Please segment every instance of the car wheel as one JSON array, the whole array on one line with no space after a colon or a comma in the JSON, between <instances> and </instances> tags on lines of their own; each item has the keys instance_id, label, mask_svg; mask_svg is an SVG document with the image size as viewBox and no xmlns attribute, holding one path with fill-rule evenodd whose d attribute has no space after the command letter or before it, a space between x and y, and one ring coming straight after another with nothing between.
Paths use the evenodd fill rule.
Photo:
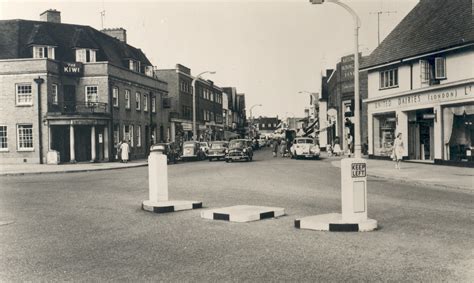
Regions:
<instances>
[{"instance_id":1,"label":"car wheel","mask_svg":"<svg viewBox=\"0 0 474 283\"><path fill-rule=\"evenodd\" d=\"M207 159L210 161L208 162L212 162L212 158Z\"/></svg>"}]
</instances>

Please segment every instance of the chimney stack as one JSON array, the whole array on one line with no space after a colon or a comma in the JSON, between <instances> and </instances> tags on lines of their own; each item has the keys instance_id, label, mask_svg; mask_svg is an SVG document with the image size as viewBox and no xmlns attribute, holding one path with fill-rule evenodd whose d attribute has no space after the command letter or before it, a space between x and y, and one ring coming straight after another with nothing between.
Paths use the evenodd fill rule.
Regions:
<instances>
[{"instance_id":1,"label":"chimney stack","mask_svg":"<svg viewBox=\"0 0 474 283\"><path fill-rule=\"evenodd\" d=\"M124 28L107 28L109 29L104 29L100 31L121 41L125 43L127 42L126 31Z\"/></svg>"},{"instance_id":2,"label":"chimney stack","mask_svg":"<svg viewBox=\"0 0 474 283\"><path fill-rule=\"evenodd\" d=\"M46 22L61 23L61 19L60 12L54 9L50 9L40 14L40 20Z\"/></svg>"}]
</instances>

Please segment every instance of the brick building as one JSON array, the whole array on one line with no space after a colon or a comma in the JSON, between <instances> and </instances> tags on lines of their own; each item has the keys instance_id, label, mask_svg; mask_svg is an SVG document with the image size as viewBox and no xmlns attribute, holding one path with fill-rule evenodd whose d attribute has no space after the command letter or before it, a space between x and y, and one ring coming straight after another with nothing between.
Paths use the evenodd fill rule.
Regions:
<instances>
[{"instance_id":1,"label":"brick building","mask_svg":"<svg viewBox=\"0 0 474 283\"><path fill-rule=\"evenodd\" d=\"M322 80L322 92L321 99L327 103L327 120L320 119L320 141L323 134L327 135L326 139L328 144L333 144L338 140L343 149L347 149L347 135L350 134L354 138L354 55L343 56L334 70L328 70ZM362 145L367 143L367 106L362 104L362 100L368 97L367 83L367 71L359 73L359 81L361 104L361 141ZM361 63L366 57L360 56Z\"/></svg>"},{"instance_id":2,"label":"brick building","mask_svg":"<svg viewBox=\"0 0 474 283\"><path fill-rule=\"evenodd\" d=\"M175 69L166 69L156 70L156 73L159 78L168 83L170 103L170 139L173 141L181 141L192 140L193 132L192 126L193 120L193 93L192 82L194 78L191 74L191 69L179 64L177 64ZM214 140L219 140L224 138L224 130L223 107L222 108L223 98L222 89L209 80L200 79L196 81L196 123L198 139L207 141Z\"/></svg>"},{"instance_id":3,"label":"brick building","mask_svg":"<svg viewBox=\"0 0 474 283\"><path fill-rule=\"evenodd\" d=\"M60 12L53 10L48 10L41 15L41 21L19 20L8 20L0 21L0 115L0 161L12 163L21 162L31 163L87 161L106 161L113 160L115 156L115 145L121 140L128 140L131 146L131 158L144 158L148 153L149 146L153 141L165 139L165 133L168 126L165 112L162 105L167 93L167 84L154 77L153 66L141 50L133 47L126 43L126 30L120 29L99 31L88 26L61 23Z\"/></svg>"}]
</instances>

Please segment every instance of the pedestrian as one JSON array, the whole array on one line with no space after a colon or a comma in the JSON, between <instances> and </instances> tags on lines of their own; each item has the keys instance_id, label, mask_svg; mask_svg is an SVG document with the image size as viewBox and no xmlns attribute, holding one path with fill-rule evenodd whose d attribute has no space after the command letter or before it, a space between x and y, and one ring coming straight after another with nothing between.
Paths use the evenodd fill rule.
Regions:
<instances>
[{"instance_id":1,"label":"pedestrian","mask_svg":"<svg viewBox=\"0 0 474 283\"><path fill-rule=\"evenodd\" d=\"M349 132L347 135L347 144L348 150L348 154L350 157L353 151L353 138L351 134Z\"/></svg>"},{"instance_id":2,"label":"pedestrian","mask_svg":"<svg viewBox=\"0 0 474 283\"><path fill-rule=\"evenodd\" d=\"M337 156L341 155L342 153L341 147L340 147L339 143L339 139L340 138L336 137L334 142L333 151L334 155Z\"/></svg>"},{"instance_id":3,"label":"pedestrian","mask_svg":"<svg viewBox=\"0 0 474 283\"><path fill-rule=\"evenodd\" d=\"M116 160L122 161L121 160L121 149L122 141L119 141L116 146Z\"/></svg>"},{"instance_id":4,"label":"pedestrian","mask_svg":"<svg viewBox=\"0 0 474 283\"><path fill-rule=\"evenodd\" d=\"M394 161L396 162L395 167L397 169L401 169L400 164L403 157L404 151L404 146L402 138L402 133L398 133L393 145L392 156L391 156Z\"/></svg>"},{"instance_id":5,"label":"pedestrian","mask_svg":"<svg viewBox=\"0 0 474 283\"><path fill-rule=\"evenodd\" d=\"M120 147L121 153L121 158L122 162L127 163L129 159L130 148L129 145L126 140L123 140L123 142Z\"/></svg>"},{"instance_id":6,"label":"pedestrian","mask_svg":"<svg viewBox=\"0 0 474 283\"><path fill-rule=\"evenodd\" d=\"M278 142L276 138L275 137L272 141L272 149L273 157L277 157L278 147Z\"/></svg>"},{"instance_id":7,"label":"pedestrian","mask_svg":"<svg viewBox=\"0 0 474 283\"><path fill-rule=\"evenodd\" d=\"M281 142L280 147L280 151L281 157L285 157L286 149L287 144L285 139L284 138Z\"/></svg>"}]
</instances>

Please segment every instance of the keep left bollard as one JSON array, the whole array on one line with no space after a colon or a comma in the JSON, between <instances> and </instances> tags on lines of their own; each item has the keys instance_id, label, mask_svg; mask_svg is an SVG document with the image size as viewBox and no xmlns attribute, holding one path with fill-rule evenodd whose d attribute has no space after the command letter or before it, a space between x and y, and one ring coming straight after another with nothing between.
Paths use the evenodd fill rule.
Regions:
<instances>
[{"instance_id":1,"label":"keep left bollard","mask_svg":"<svg viewBox=\"0 0 474 283\"><path fill-rule=\"evenodd\" d=\"M168 194L168 172L167 157L164 153L165 149L165 145L157 145L152 147L148 158L149 192L149 200L142 201L142 209L148 211L156 213L163 213L200 208L202 208L202 202L194 201L170 201Z\"/></svg>"}]
</instances>

